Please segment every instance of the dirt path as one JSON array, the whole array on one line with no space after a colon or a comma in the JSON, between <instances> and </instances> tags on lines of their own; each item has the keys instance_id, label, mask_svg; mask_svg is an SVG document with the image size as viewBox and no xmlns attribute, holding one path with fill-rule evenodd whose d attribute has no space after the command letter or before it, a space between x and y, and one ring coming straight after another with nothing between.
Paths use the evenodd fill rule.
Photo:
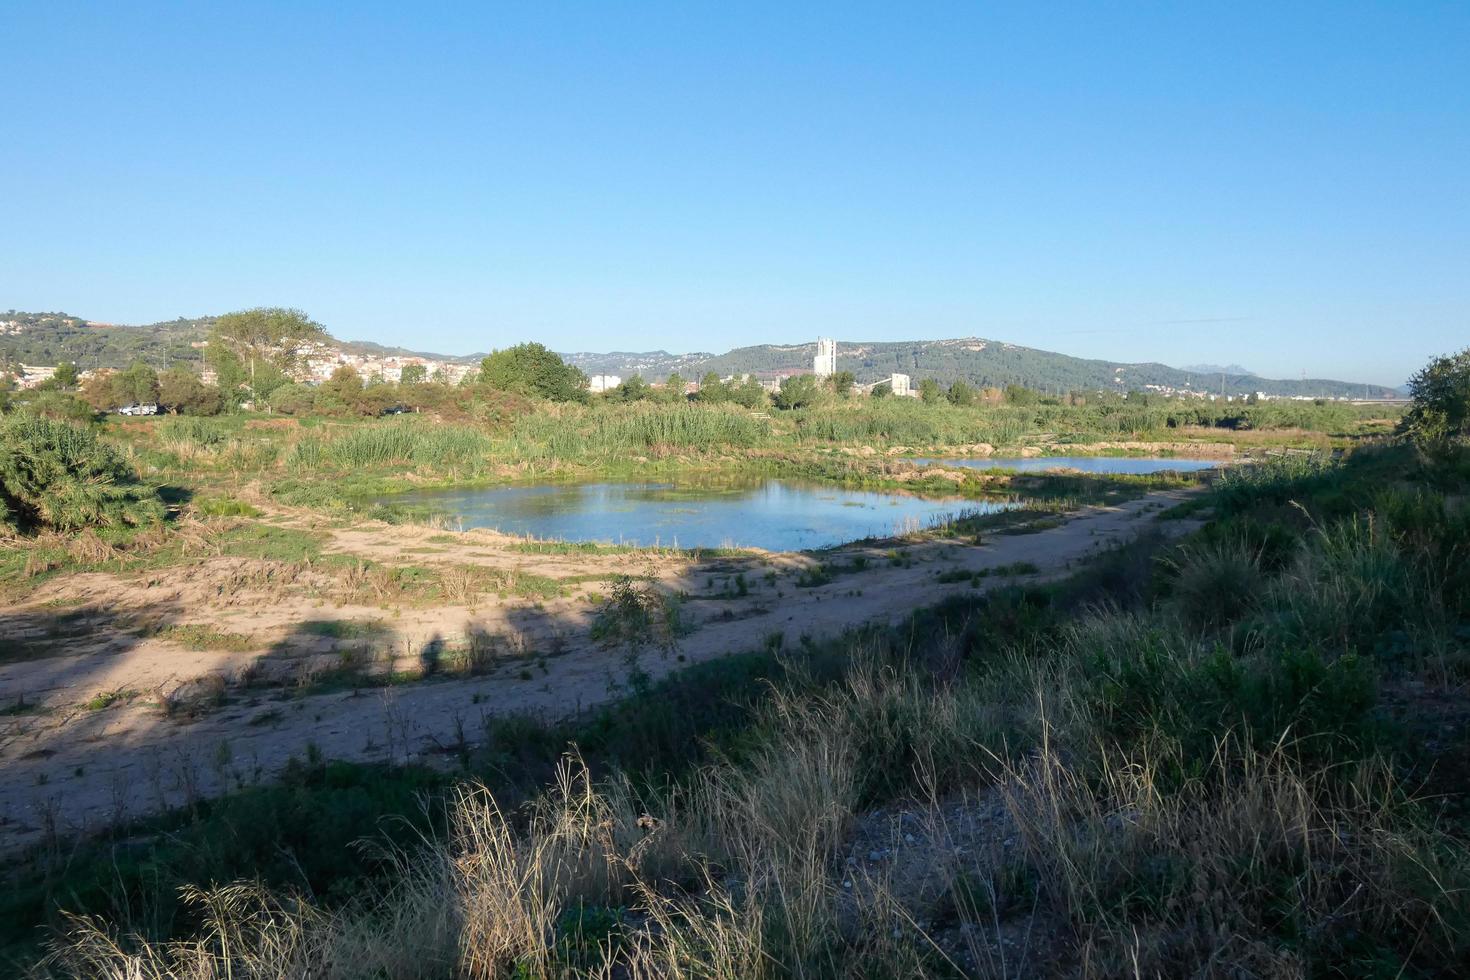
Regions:
<instances>
[{"instance_id":1,"label":"dirt path","mask_svg":"<svg viewBox=\"0 0 1470 980\"><path fill-rule=\"evenodd\" d=\"M44 839L113 824L269 778L309 749L331 759L398 762L441 757L445 748L478 738L487 717L517 713L556 718L614 698L627 670L620 652L599 648L588 639L589 596L580 594L542 602L511 601L398 610L388 615L371 605L307 604L304 610L333 620L378 617L400 657L422 661L436 644L479 631L513 630L524 648L505 651L496 669L476 677L433 678L381 688L311 694L243 689L222 706L191 720L170 719L143 698L90 710L80 703L100 690L149 688L161 678L252 668L260 652L181 652L176 643L125 642L98 623L96 643L83 654L0 664L0 695L13 704L18 693L48 709L0 716L0 851L13 851ZM845 549L830 560L847 570L814 587L796 587L809 557L773 556L697 564L667 561L650 569L666 586L690 594L684 612L696 629L679 643L678 658L645 653L640 664L655 679L688 664L759 647L774 632L793 644L804 634L819 640L869 622L889 622L973 587L969 582L941 583L939 572L993 569L1025 562L1038 569L1030 578L1061 575L1105 546L1131 538L1147 527L1175 535L1195 526L1183 521L1154 521L1158 511L1186 495L1169 491L1112 507L1086 509L1039 533L989 536L982 546L938 540L906 545L897 563L887 549ZM280 592L279 603L262 605L233 593L214 610L187 609L223 627L275 626L303 615L302 599ZM540 559L535 567L592 576L639 570L638 555ZM340 657L341 637L291 633L306 660ZM728 582L745 571L748 594L730 594ZM391 529L370 547L396 535L418 541L423 532ZM982 587L1016 580L996 575L979 581ZM506 556L487 549L485 560L503 566ZM152 606L189 601L186 588L176 598ZM866 558L866 569L851 570L857 557ZM255 586L273 595L269 582Z\"/></svg>"}]
</instances>

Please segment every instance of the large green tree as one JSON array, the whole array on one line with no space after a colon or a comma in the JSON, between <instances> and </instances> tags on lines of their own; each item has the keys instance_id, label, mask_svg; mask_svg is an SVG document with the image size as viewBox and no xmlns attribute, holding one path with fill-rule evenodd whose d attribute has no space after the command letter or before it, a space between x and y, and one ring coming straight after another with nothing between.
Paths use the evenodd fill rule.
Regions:
<instances>
[{"instance_id":1,"label":"large green tree","mask_svg":"<svg viewBox=\"0 0 1470 980\"><path fill-rule=\"evenodd\" d=\"M125 370L114 376L115 389L124 404L141 404L156 403L159 399L159 377L157 372L152 366L140 361L133 363Z\"/></svg>"},{"instance_id":2,"label":"large green tree","mask_svg":"<svg viewBox=\"0 0 1470 980\"><path fill-rule=\"evenodd\" d=\"M822 389L814 375L798 375L783 378L778 390L773 397L773 402L778 409L794 409L814 405L821 397Z\"/></svg>"},{"instance_id":3,"label":"large green tree","mask_svg":"<svg viewBox=\"0 0 1470 980\"><path fill-rule=\"evenodd\" d=\"M248 384L253 400L266 396L267 378L274 388L285 382L312 346L329 339L324 328L299 310L273 307L261 307L226 314L218 318L208 340L207 356L219 375L221 385L243 382Z\"/></svg>"},{"instance_id":4,"label":"large green tree","mask_svg":"<svg viewBox=\"0 0 1470 980\"><path fill-rule=\"evenodd\" d=\"M828 376L827 383L833 393L841 399L849 398L856 379L854 373L848 370L839 370Z\"/></svg>"},{"instance_id":5,"label":"large green tree","mask_svg":"<svg viewBox=\"0 0 1470 980\"><path fill-rule=\"evenodd\" d=\"M223 408L223 396L218 386L205 384L193 370L183 366L175 366L160 373L158 380L160 405L171 412L192 415L217 415Z\"/></svg>"},{"instance_id":6,"label":"large green tree","mask_svg":"<svg viewBox=\"0 0 1470 980\"><path fill-rule=\"evenodd\" d=\"M725 383L721 381L719 375L712 371L705 374L699 383L699 389L696 397L699 402L712 404L719 403L730 399L731 392Z\"/></svg>"},{"instance_id":7,"label":"large green tree","mask_svg":"<svg viewBox=\"0 0 1470 980\"><path fill-rule=\"evenodd\" d=\"M555 401L587 401L586 376L578 369L564 363L558 355L541 344L532 342L494 352L482 360L478 383L488 388L544 398Z\"/></svg>"},{"instance_id":8,"label":"large green tree","mask_svg":"<svg viewBox=\"0 0 1470 980\"><path fill-rule=\"evenodd\" d=\"M960 407L966 407L972 405L977 398L973 388L963 380L956 380L949 386L946 397L950 404Z\"/></svg>"},{"instance_id":9,"label":"large green tree","mask_svg":"<svg viewBox=\"0 0 1470 980\"><path fill-rule=\"evenodd\" d=\"M1470 436L1470 347L1454 354L1437 357L1413 376L1409 383L1411 405L1399 427L1423 445L1435 445Z\"/></svg>"}]
</instances>

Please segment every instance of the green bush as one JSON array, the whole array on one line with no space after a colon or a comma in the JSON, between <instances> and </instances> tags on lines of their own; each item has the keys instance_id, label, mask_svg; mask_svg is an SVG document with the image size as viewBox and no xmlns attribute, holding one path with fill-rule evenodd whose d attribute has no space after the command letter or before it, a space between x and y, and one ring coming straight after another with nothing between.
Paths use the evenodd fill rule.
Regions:
<instances>
[{"instance_id":1,"label":"green bush","mask_svg":"<svg viewBox=\"0 0 1470 980\"><path fill-rule=\"evenodd\" d=\"M1470 435L1470 347L1455 354L1436 358L1412 378L1409 384L1412 405L1401 421L1400 429L1422 445L1439 446L1452 440Z\"/></svg>"},{"instance_id":2,"label":"green bush","mask_svg":"<svg viewBox=\"0 0 1470 980\"><path fill-rule=\"evenodd\" d=\"M1172 585L1176 609L1186 624L1197 629L1211 629L1233 622L1248 610L1258 596L1262 580L1261 555L1244 540L1228 538L1189 547L1176 562Z\"/></svg>"},{"instance_id":3,"label":"green bush","mask_svg":"<svg viewBox=\"0 0 1470 980\"><path fill-rule=\"evenodd\" d=\"M21 531L44 529L69 531L92 527L141 526L158 523L166 511L154 488L142 484L133 468L115 447L101 440L93 430L39 417L19 416L0 423L0 519L10 528Z\"/></svg>"}]
</instances>

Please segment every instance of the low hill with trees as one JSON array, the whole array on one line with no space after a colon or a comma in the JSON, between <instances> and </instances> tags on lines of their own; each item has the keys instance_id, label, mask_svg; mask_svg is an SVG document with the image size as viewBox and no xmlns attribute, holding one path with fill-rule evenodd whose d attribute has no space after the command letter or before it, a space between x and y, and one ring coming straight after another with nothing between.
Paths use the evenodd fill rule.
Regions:
<instances>
[{"instance_id":1,"label":"low hill with trees","mask_svg":"<svg viewBox=\"0 0 1470 980\"><path fill-rule=\"evenodd\" d=\"M1241 395L1259 392L1269 395L1338 398L1394 398L1400 393L1386 386L1329 379L1266 379L1236 367L1237 373L1180 369L1157 363L1132 363L1088 359L981 338L894 342L838 341L838 369L851 372L858 384L872 384L896 372L933 380L947 387L957 380L984 389L1020 385L1045 393L1142 390L1151 387ZM202 363L202 347L220 318L212 316L179 319L140 326L103 325L64 313L10 313L0 314L0 363L43 365L74 361L80 369L125 368L139 360L161 368L178 363ZM686 378L808 372L815 352L815 343L742 347L720 354L697 352L676 355L665 351L561 354L566 363L588 375L663 378L674 372ZM416 356L462 363L477 363L485 354L442 355L359 341L326 340L344 352L373 356Z\"/></svg>"}]
</instances>

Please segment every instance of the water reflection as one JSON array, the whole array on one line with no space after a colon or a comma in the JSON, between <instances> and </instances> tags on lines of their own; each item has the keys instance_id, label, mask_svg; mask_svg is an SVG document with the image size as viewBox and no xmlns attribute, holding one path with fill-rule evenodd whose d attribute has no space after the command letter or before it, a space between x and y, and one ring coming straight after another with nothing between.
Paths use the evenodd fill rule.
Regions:
<instances>
[{"instance_id":1,"label":"water reflection","mask_svg":"<svg viewBox=\"0 0 1470 980\"><path fill-rule=\"evenodd\" d=\"M781 551L819 548L867 537L884 536L929 525L962 513L990 513L1016 504L955 498L941 499L809 485L773 479L684 483L596 483L419 492L392 497L393 502L426 505L459 518L465 528L484 527L546 539L686 547L752 547Z\"/></svg>"}]
</instances>

